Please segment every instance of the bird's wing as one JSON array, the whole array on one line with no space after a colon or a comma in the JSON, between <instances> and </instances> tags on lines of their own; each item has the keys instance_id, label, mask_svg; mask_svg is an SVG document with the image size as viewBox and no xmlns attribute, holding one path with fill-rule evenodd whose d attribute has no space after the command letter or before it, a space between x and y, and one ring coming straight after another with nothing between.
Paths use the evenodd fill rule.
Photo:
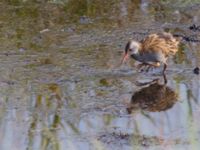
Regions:
<instances>
[{"instance_id":1,"label":"bird's wing","mask_svg":"<svg viewBox=\"0 0 200 150\"><path fill-rule=\"evenodd\" d=\"M141 53L150 52L162 51L166 56L170 55L174 55L178 50L178 45L180 41L173 37L172 34L164 32L165 33L155 34L151 34L148 36L142 41L141 40L142 46Z\"/></svg>"}]
</instances>

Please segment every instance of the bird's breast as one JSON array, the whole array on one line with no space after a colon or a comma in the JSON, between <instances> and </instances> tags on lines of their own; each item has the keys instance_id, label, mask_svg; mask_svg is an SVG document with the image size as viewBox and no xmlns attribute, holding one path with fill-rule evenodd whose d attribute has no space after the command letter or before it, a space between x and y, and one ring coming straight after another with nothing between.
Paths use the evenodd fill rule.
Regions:
<instances>
[{"instance_id":1,"label":"bird's breast","mask_svg":"<svg viewBox=\"0 0 200 150\"><path fill-rule=\"evenodd\" d=\"M145 52L147 53L135 54L131 55L131 57L138 61L143 62L166 62L167 57L161 52Z\"/></svg>"}]
</instances>

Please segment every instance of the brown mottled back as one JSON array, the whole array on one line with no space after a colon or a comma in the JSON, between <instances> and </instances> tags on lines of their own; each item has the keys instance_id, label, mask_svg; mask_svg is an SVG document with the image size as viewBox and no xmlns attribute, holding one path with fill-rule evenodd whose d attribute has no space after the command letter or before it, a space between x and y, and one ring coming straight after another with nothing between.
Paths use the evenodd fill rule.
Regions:
<instances>
[{"instance_id":1,"label":"brown mottled back","mask_svg":"<svg viewBox=\"0 0 200 150\"><path fill-rule=\"evenodd\" d=\"M141 41L141 43L142 47L140 53L144 53L150 51L154 52L158 51L162 51L166 56L170 55L174 55L178 50L178 46L180 41L178 39L174 38L172 34L164 32L165 33L156 34L152 34L148 36L148 37Z\"/></svg>"},{"instance_id":2,"label":"brown mottled back","mask_svg":"<svg viewBox=\"0 0 200 150\"><path fill-rule=\"evenodd\" d=\"M154 83L146 87L145 87L136 92L132 95L130 107L128 108L127 109L130 114L132 110L133 109L139 107L144 110L150 111L153 112L166 111L166 110L171 108L177 101L178 100L178 96L176 92L175 92L170 88L164 84L165 85L162 85L158 83Z\"/></svg>"}]
</instances>

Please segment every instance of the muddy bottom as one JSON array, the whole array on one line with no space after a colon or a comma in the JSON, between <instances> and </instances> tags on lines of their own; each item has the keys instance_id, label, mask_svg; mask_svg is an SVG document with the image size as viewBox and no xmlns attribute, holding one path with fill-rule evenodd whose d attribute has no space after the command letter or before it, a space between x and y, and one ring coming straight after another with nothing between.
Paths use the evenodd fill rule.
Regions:
<instances>
[{"instance_id":1,"label":"muddy bottom","mask_svg":"<svg viewBox=\"0 0 200 150\"><path fill-rule=\"evenodd\" d=\"M16 149L45 150L85 150L104 149L108 150L153 149L198 149L200 141L200 130L199 123L200 107L199 103L200 97L200 83L198 71L200 64L200 5L195 0L189 2L182 0L175 2L170 0L164 1L136 1L126 0L118 2L114 1L77 1L73 0L65 1L54 0L48 2L18 1L0 2L2 13L0 17L0 143L0 150ZM144 72L139 72L136 66L138 62L131 60L125 64L120 65L125 46L129 39L141 40L150 33L156 33L162 31L168 31L177 36L182 38L180 47L175 57L169 58L166 74L167 84L164 84L162 73L163 66Z\"/></svg>"}]
</instances>

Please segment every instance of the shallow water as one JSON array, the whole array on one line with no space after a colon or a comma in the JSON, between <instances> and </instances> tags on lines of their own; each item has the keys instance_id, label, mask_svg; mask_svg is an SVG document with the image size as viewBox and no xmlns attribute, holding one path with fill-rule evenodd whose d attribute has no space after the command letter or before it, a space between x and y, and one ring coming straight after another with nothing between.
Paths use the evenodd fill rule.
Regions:
<instances>
[{"instance_id":1,"label":"shallow water","mask_svg":"<svg viewBox=\"0 0 200 150\"><path fill-rule=\"evenodd\" d=\"M0 150L10 149L17 150L30 149L34 150L43 149L62 150L66 149L75 150L114 149L131 149L135 148L146 149L194 149L199 147L200 137L199 119L200 109L199 103L200 97L200 84L199 75L193 74L193 69L200 65L200 8L200 4L195 1L180 0L176 2L168 1L134 1L129 0L108 2L100 0L82 1L69 0L68 2L56 0L47 2L10 0L0 2L2 13L0 17L0 96ZM119 65L126 42L131 38L139 40L148 34L162 31L169 31L184 37L179 51L175 57L168 60L167 77L168 81L167 85L163 85L163 78L159 75L161 68L145 73L139 73L133 60L121 66ZM138 86L138 82L147 82L158 78L159 82L154 85Z\"/></svg>"}]
</instances>

